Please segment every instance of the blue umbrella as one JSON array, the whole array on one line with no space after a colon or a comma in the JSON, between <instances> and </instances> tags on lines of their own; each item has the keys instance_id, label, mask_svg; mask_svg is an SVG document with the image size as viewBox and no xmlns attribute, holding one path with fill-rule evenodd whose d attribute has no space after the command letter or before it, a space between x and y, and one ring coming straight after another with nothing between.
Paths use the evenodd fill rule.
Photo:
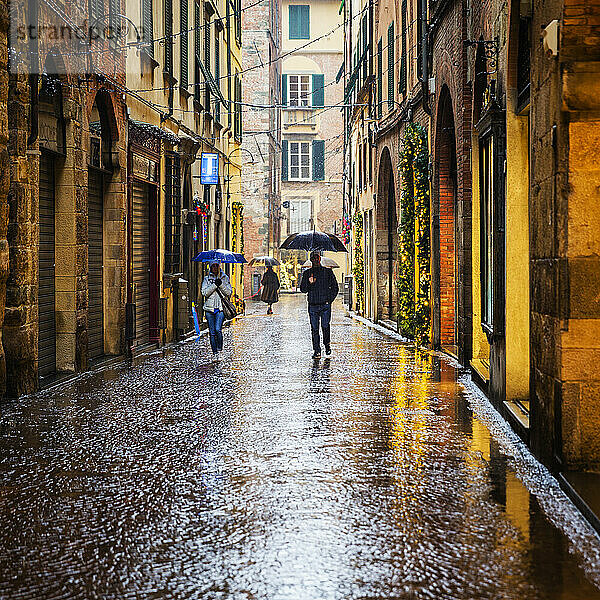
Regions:
<instances>
[{"instance_id":1,"label":"blue umbrella","mask_svg":"<svg viewBox=\"0 0 600 600\"><path fill-rule=\"evenodd\" d=\"M205 262L218 261L222 263L245 263L247 262L243 255L222 249L218 249L214 250L202 251L191 260L198 262Z\"/></svg>"}]
</instances>

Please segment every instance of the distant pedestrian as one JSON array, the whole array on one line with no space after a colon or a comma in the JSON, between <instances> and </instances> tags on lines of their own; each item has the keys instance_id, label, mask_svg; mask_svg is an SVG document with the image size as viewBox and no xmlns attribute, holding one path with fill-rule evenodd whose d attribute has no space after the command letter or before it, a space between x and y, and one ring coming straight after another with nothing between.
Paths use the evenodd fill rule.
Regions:
<instances>
[{"instance_id":1,"label":"distant pedestrian","mask_svg":"<svg viewBox=\"0 0 600 600\"><path fill-rule=\"evenodd\" d=\"M278 302L279 299L278 294L280 287L280 283L277 275L274 271L272 266L269 265L261 281L263 288L261 295L261 300L268 305L267 314L273 314L272 307L273 304Z\"/></svg>"},{"instance_id":2,"label":"distant pedestrian","mask_svg":"<svg viewBox=\"0 0 600 600\"><path fill-rule=\"evenodd\" d=\"M340 290L332 269L321 266L321 258L318 252L313 251L310 256L312 267L303 273L300 286L301 293L308 293L308 311L310 319L313 350L313 359L319 359L321 355L321 349L319 323L321 324L326 355L331 356L330 335L331 305Z\"/></svg>"},{"instance_id":3,"label":"distant pedestrian","mask_svg":"<svg viewBox=\"0 0 600 600\"><path fill-rule=\"evenodd\" d=\"M209 329L211 347L214 355L223 350L223 341L222 328L224 320L221 298L217 290L217 287L227 297L231 296L233 290L228 277L221 269L219 261L211 261L209 272L203 281L201 291L205 299L203 307Z\"/></svg>"}]
</instances>

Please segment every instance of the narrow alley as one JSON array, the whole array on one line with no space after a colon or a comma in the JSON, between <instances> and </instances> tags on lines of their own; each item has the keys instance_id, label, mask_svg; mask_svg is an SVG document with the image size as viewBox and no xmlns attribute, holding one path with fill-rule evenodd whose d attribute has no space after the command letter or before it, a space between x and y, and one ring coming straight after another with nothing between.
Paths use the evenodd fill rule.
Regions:
<instances>
[{"instance_id":1,"label":"narrow alley","mask_svg":"<svg viewBox=\"0 0 600 600\"><path fill-rule=\"evenodd\" d=\"M354 599L598 599L600 542L545 471L499 421L489 420L489 404L461 380L464 376L445 358L422 353L354 319L336 302L332 327L333 358L312 362L305 298L284 295L273 316L264 316L265 305L253 305L225 331L225 349L220 360L213 360L206 337L143 358L136 365L111 367L3 405L0 422L0 598L8 600L107 599L349 600Z\"/></svg>"}]
</instances>

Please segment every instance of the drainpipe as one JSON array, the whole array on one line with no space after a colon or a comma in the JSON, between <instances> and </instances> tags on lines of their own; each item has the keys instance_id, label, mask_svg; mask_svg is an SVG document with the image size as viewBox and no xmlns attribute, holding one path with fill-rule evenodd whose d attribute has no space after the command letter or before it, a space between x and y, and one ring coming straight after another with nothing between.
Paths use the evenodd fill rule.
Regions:
<instances>
[{"instance_id":1,"label":"drainpipe","mask_svg":"<svg viewBox=\"0 0 600 600\"><path fill-rule=\"evenodd\" d=\"M426 114L431 116L432 112L429 102L429 85L428 58L429 54L428 41L428 31L427 18L428 4L427 0L420 0L421 20L421 38L422 84L423 108Z\"/></svg>"}]
</instances>

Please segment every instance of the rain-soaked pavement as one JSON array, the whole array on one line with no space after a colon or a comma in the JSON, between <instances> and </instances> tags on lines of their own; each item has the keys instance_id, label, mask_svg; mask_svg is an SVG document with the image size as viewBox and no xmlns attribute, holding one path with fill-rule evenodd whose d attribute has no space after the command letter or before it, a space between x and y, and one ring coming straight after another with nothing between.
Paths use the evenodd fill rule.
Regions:
<instances>
[{"instance_id":1,"label":"rain-soaked pavement","mask_svg":"<svg viewBox=\"0 0 600 600\"><path fill-rule=\"evenodd\" d=\"M304 298L286 296L269 318L258 304L226 331L224 356L213 362L204 338L195 360L193 343L145 358L135 366L107 369L3 407L0 421L0 599L229 599L260 600L393 599L600 599L599 542L554 483L472 389L459 383L453 365L441 357L424 355L346 316L340 304L334 315L333 359L312 362Z\"/></svg>"}]
</instances>

